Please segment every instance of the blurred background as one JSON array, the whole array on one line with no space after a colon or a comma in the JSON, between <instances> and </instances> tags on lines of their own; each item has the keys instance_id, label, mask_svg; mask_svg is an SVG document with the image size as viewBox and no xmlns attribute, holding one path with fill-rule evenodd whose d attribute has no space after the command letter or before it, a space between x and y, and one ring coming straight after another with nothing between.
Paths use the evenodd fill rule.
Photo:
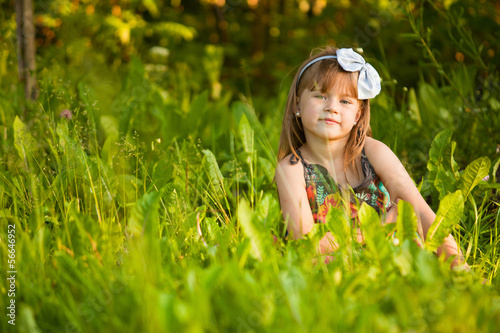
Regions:
<instances>
[{"instance_id":1,"label":"blurred background","mask_svg":"<svg viewBox=\"0 0 500 333\"><path fill-rule=\"evenodd\" d=\"M36 54L36 75L39 81L60 80L69 95L77 91L78 83L91 87L100 115L108 115L123 120L123 107L124 77L135 70L147 80L147 85L131 84L146 89L135 93L144 97L155 87L169 107L158 112L178 114L180 122L188 111L191 99L207 90L211 101L244 99L253 105L258 116L268 131L271 144L276 150L286 95L296 69L314 48L328 44L356 48L377 68L383 79L383 95L374 101L373 114L374 136L386 142L401 155L407 155L421 177L425 169L425 153L434 135L444 128L451 128L465 137L457 153L464 161L496 153L498 138L498 116L492 121L488 112L497 114L500 107L496 94L499 84L496 69L500 60L499 48L500 4L494 1L404 1L250 0L154 1L33 0ZM6 94L12 92L17 73L15 0L0 0L1 7L0 36L0 85ZM208 146L228 131L221 131L216 135L194 128L186 129ZM159 121L145 123L136 129L146 135L146 142L158 133ZM69 101L54 96L56 109L78 108ZM140 116L153 120L159 117L151 107ZM219 123L230 121L229 117L210 118L208 114L206 120ZM176 133L169 136L165 133L168 143Z\"/></svg>"}]
</instances>

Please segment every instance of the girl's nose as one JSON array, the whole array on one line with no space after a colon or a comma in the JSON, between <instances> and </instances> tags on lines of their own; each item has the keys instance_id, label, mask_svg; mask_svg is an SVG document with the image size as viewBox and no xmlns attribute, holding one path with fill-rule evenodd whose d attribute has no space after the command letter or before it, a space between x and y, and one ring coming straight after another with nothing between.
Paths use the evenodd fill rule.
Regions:
<instances>
[{"instance_id":1,"label":"girl's nose","mask_svg":"<svg viewBox=\"0 0 500 333\"><path fill-rule=\"evenodd\" d=\"M332 112L337 113L337 107L335 103L332 98L332 100L331 100L326 101L326 102L324 110L328 112Z\"/></svg>"}]
</instances>

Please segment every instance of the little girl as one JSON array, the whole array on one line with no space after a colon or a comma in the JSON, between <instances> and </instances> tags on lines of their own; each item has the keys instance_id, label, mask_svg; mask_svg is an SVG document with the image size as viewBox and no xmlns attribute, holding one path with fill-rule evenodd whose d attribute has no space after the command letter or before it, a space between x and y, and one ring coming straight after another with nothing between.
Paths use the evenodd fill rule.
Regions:
<instances>
[{"instance_id":1,"label":"little girl","mask_svg":"<svg viewBox=\"0 0 500 333\"><path fill-rule=\"evenodd\" d=\"M401 199L412 204L421 224L420 234L426 235L436 216L421 195L396 155L383 143L371 138L370 119L370 100L380 92L380 78L376 70L352 49L337 49L333 47L328 47L313 55L303 63L295 76L289 92L282 128L278 153L278 164L275 177L283 216L288 220L287 233L296 240L311 231L314 223L324 223L329 208L336 205L339 193L350 196L352 217L356 217L356 201L370 205L389 223L397 221L397 202ZM459 263L458 248L454 239L450 234L436 253L440 255L444 250L447 256L456 256L452 266ZM319 242L319 252L324 255L334 251L339 247L329 231ZM358 242L364 242L359 227L357 233Z\"/></svg>"}]
</instances>

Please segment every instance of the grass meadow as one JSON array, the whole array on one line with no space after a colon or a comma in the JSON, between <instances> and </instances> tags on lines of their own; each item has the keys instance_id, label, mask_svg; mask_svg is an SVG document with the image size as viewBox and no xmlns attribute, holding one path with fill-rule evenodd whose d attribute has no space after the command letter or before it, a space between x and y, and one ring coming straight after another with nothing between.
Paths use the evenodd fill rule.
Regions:
<instances>
[{"instance_id":1,"label":"grass meadow","mask_svg":"<svg viewBox=\"0 0 500 333\"><path fill-rule=\"evenodd\" d=\"M384 78L382 93L372 102L372 123L374 137L386 143L399 157L438 217L423 248L418 248L412 240L417 221L410 205L400 204L397 224L382 228L378 215L369 206L361 206L359 215L366 241L364 250L354 241L345 211L331 210L324 225L317 225L304 240L283 242L285 227L273 178L289 76L273 89L271 97L231 88L221 77L226 49L212 45L198 49L201 70L194 72L181 62L166 69L133 56L107 94L97 80L68 80L63 66L54 63L38 70L40 94L35 102L25 100L21 84L3 72L0 95L0 277L1 332L327 332L496 332L500 326L500 254L499 165L500 92L498 71L491 64L486 77L480 61L470 65L458 61L451 66L441 64L427 44L417 18L407 19L416 29L405 38L418 41L431 66L414 67L422 75L410 89L392 79L385 59L371 61ZM471 269L450 269L450 263L432 253L449 232L454 235ZM335 259L328 263L316 254L315 244L327 230L341 240ZM8 323L11 285L8 270L15 270L15 326ZM386 236L397 226L398 242ZM249 87L250 79L244 75L237 80ZM480 59L472 50L468 57Z\"/></svg>"}]
</instances>

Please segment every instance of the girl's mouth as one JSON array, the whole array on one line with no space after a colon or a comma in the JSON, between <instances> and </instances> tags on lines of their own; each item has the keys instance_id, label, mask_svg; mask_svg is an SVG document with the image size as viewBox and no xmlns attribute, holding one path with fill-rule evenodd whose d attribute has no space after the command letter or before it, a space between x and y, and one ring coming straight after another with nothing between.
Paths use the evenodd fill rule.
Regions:
<instances>
[{"instance_id":1,"label":"girl's mouth","mask_svg":"<svg viewBox=\"0 0 500 333\"><path fill-rule=\"evenodd\" d=\"M340 123L332 119L324 119L325 123L331 125L338 124Z\"/></svg>"}]
</instances>

